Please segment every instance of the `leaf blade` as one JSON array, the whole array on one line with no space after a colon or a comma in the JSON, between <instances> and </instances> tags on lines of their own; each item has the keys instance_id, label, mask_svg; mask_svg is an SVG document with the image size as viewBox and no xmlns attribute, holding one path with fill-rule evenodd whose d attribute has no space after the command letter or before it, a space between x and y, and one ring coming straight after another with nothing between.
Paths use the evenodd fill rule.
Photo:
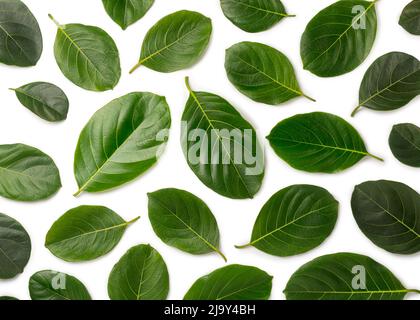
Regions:
<instances>
[{"instance_id":1,"label":"leaf blade","mask_svg":"<svg viewBox=\"0 0 420 320\"><path fill-rule=\"evenodd\" d=\"M400 17L399 24L408 32L415 35L420 35L420 3L418 0L414 0L408 4L403 10Z\"/></svg>"},{"instance_id":2,"label":"leaf blade","mask_svg":"<svg viewBox=\"0 0 420 320\"><path fill-rule=\"evenodd\" d=\"M147 13L154 3L154 0L125 0L121 1L107 0L102 0L103 5L108 15L125 31L129 26L133 24L139 20Z\"/></svg>"},{"instance_id":3,"label":"leaf blade","mask_svg":"<svg viewBox=\"0 0 420 320\"><path fill-rule=\"evenodd\" d=\"M420 167L420 128L412 124L407 123L405 124L399 124L394 126L391 132L389 139L389 144L392 152L395 157L401 162L407 165L414 167Z\"/></svg>"}]
</instances>

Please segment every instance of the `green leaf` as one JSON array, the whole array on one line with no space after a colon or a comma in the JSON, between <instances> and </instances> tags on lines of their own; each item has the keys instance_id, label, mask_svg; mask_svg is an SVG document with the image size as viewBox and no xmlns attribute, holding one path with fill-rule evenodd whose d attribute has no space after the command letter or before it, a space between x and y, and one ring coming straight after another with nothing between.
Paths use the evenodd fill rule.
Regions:
<instances>
[{"instance_id":1,"label":"green leaf","mask_svg":"<svg viewBox=\"0 0 420 320\"><path fill-rule=\"evenodd\" d=\"M53 84L44 82L33 82L16 89L10 89L16 92L15 93L21 104L37 115L41 118L48 121L53 122L65 120L67 116L69 105L68 99L65 93L58 87Z\"/></svg>"},{"instance_id":2,"label":"green leaf","mask_svg":"<svg viewBox=\"0 0 420 320\"><path fill-rule=\"evenodd\" d=\"M415 35L420 35L420 1L418 0L414 0L408 4L404 9L400 17L399 24L408 32Z\"/></svg>"},{"instance_id":3,"label":"green leaf","mask_svg":"<svg viewBox=\"0 0 420 320\"><path fill-rule=\"evenodd\" d=\"M232 105L221 97L210 93L192 91L186 77L186 84L190 94L183 113L181 139L183 151L188 164L197 177L208 187L214 191L224 196L235 199L252 198L260 189L264 175L264 153L254 128L240 114Z\"/></svg>"},{"instance_id":4,"label":"green leaf","mask_svg":"<svg viewBox=\"0 0 420 320\"><path fill-rule=\"evenodd\" d=\"M381 180L379 181L371 181L363 183L355 187L351 202L354 217L359 227L366 236L376 245L390 252L400 254L413 254L420 251L420 226L418 222L420 219L420 195L415 191L409 187L401 183L391 181Z\"/></svg>"},{"instance_id":5,"label":"green leaf","mask_svg":"<svg viewBox=\"0 0 420 320\"><path fill-rule=\"evenodd\" d=\"M305 70L308 70L314 74L323 77L332 77L345 74L355 69L366 59L370 52L375 41L377 28L377 19L375 7L376 0L372 2L359 0L342 0L336 2L319 12L308 24L301 38L301 56Z\"/></svg>"},{"instance_id":6,"label":"green leaf","mask_svg":"<svg viewBox=\"0 0 420 320\"><path fill-rule=\"evenodd\" d=\"M72 262L93 260L106 254L112 250L120 241L127 227L139 219L138 217L128 223L113 211L103 206L89 206L85 205L74 208L68 211L53 224L46 236L45 245L55 256L66 261Z\"/></svg>"},{"instance_id":7,"label":"green leaf","mask_svg":"<svg viewBox=\"0 0 420 320\"><path fill-rule=\"evenodd\" d=\"M121 73L119 54L118 50L114 41L105 31L98 27L79 24L71 24L61 25L50 15L49 16L55 22L58 28L54 46L54 52L56 61L64 76L76 85L87 90L96 91L104 91L112 89L116 86L120 79Z\"/></svg>"},{"instance_id":8,"label":"green leaf","mask_svg":"<svg viewBox=\"0 0 420 320\"><path fill-rule=\"evenodd\" d=\"M391 52L377 59L368 69L364 77L360 88L359 99L359 104L353 112L352 117L363 107L380 111L388 111L397 109L406 105L420 93L420 62L414 57L405 53L397 52Z\"/></svg>"},{"instance_id":9,"label":"green leaf","mask_svg":"<svg viewBox=\"0 0 420 320\"><path fill-rule=\"evenodd\" d=\"M165 262L159 253L149 245L140 245L130 248L113 268L109 277L108 284L108 294L111 300L166 300L169 290L169 274Z\"/></svg>"},{"instance_id":10,"label":"green leaf","mask_svg":"<svg viewBox=\"0 0 420 320\"><path fill-rule=\"evenodd\" d=\"M308 251L318 246L330 235L333 230L337 220L339 203L334 198L327 190L316 186L308 185L294 185L281 190L272 196L260 211L254 226L250 243L244 246L239 246L236 248L241 248L252 246L269 254L283 257L297 255Z\"/></svg>"},{"instance_id":11,"label":"green leaf","mask_svg":"<svg viewBox=\"0 0 420 320\"><path fill-rule=\"evenodd\" d=\"M300 88L292 65L287 57L279 51L269 46L263 44L252 42L242 42L232 46L226 51L225 66L228 78L233 85L242 93L254 101L272 105L277 105L285 102L297 97L302 96L310 100L315 101L315 100L305 95Z\"/></svg>"},{"instance_id":12,"label":"green leaf","mask_svg":"<svg viewBox=\"0 0 420 320\"><path fill-rule=\"evenodd\" d=\"M4 214L0 213L0 279L10 279L23 272L23 271L29 260L31 252L31 241L29 235L21 224L14 219Z\"/></svg>"},{"instance_id":13,"label":"green leaf","mask_svg":"<svg viewBox=\"0 0 420 320\"><path fill-rule=\"evenodd\" d=\"M6 301L7 301L20 300L14 297L8 296L1 296L0 298L0 302L1 300Z\"/></svg>"},{"instance_id":14,"label":"green leaf","mask_svg":"<svg viewBox=\"0 0 420 320\"><path fill-rule=\"evenodd\" d=\"M225 16L235 25L242 30L253 33L268 30L286 17L294 17L294 15L288 15L281 1L279 0L220 0L222 10Z\"/></svg>"},{"instance_id":15,"label":"green leaf","mask_svg":"<svg viewBox=\"0 0 420 320\"><path fill-rule=\"evenodd\" d=\"M112 101L95 113L81 132L75 154L74 170L79 189L75 196L84 191L91 192L97 192L107 190L121 185L134 179L143 173L156 163L166 144L167 136L171 121L169 108L164 97L149 93L134 92Z\"/></svg>"},{"instance_id":16,"label":"green leaf","mask_svg":"<svg viewBox=\"0 0 420 320\"><path fill-rule=\"evenodd\" d=\"M76 278L70 275L56 271L48 270L44 270L33 274L29 281L29 289L31 300L91 300L90 294L82 282L81 282Z\"/></svg>"},{"instance_id":17,"label":"green leaf","mask_svg":"<svg viewBox=\"0 0 420 320\"><path fill-rule=\"evenodd\" d=\"M109 16L124 30L129 26L133 24L142 18L146 14L153 4L155 0L121 0L117 1L113 0L102 0L105 9Z\"/></svg>"},{"instance_id":18,"label":"green leaf","mask_svg":"<svg viewBox=\"0 0 420 320\"><path fill-rule=\"evenodd\" d=\"M47 155L41 151L33 147L22 144L12 144L8 145L0 145L0 195L13 200L24 201L35 201L45 199L56 193L61 187L61 182L58 169L52 159Z\"/></svg>"},{"instance_id":19,"label":"green leaf","mask_svg":"<svg viewBox=\"0 0 420 320\"><path fill-rule=\"evenodd\" d=\"M201 199L190 193L185 191L171 188L172 189L162 189L148 194L149 201L148 206L150 221L155 232L160 239L167 244L189 253L198 255L213 252L217 252L226 262L226 257L219 251L219 231L216 219L206 204Z\"/></svg>"},{"instance_id":20,"label":"green leaf","mask_svg":"<svg viewBox=\"0 0 420 320\"><path fill-rule=\"evenodd\" d=\"M212 31L212 24L210 19L197 12L187 11L184 10L176 12L165 17L159 21L148 31L143 42L139 62L131 69L130 74L142 65L156 71L168 73L188 68L196 64L203 55L208 46Z\"/></svg>"},{"instance_id":21,"label":"green leaf","mask_svg":"<svg viewBox=\"0 0 420 320\"><path fill-rule=\"evenodd\" d=\"M366 156L372 157L382 161L383 160L367 152L364 142L357 131L348 123L343 119L337 116L331 114L320 112L304 114L297 115L279 122L273 129L267 138L276 154L294 168L300 170L311 172L334 173L350 168Z\"/></svg>"},{"instance_id":22,"label":"green leaf","mask_svg":"<svg viewBox=\"0 0 420 320\"><path fill-rule=\"evenodd\" d=\"M14 65L22 67L32 66L36 65L42 53L43 45L42 35L37 21L33 14L23 2L19 0L0 0L0 62L9 65Z\"/></svg>"},{"instance_id":23,"label":"green leaf","mask_svg":"<svg viewBox=\"0 0 420 320\"><path fill-rule=\"evenodd\" d=\"M234 264L216 270L207 275L200 278L194 283L184 297L184 300L266 300L270 297L272 286L272 276L261 270L255 267L239 265Z\"/></svg>"},{"instance_id":24,"label":"green leaf","mask_svg":"<svg viewBox=\"0 0 420 320\"><path fill-rule=\"evenodd\" d=\"M294 273L288 282L284 292L286 296L287 300L402 300L410 292L415 292L420 293L420 291L416 290L405 289L399 280L394 276L392 272L385 267L369 257L352 253L337 253L319 257L305 264Z\"/></svg>"},{"instance_id":25,"label":"green leaf","mask_svg":"<svg viewBox=\"0 0 420 320\"><path fill-rule=\"evenodd\" d=\"M415 167L420 167L420 128L413 124L405 123L407 124L399 124L394 126L390 135L389 140L389 144L392 152L397 159L401 162L407 165Z\"/></svg>"}]
</instances>

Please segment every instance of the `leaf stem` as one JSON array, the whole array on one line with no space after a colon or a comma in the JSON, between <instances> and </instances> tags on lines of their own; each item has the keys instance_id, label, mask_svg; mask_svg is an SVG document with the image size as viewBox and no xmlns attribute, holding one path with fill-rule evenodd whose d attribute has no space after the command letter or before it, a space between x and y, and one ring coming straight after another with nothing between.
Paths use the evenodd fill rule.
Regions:
<instances>
[{"instance_id":1,"label":"leaf stem","mask_svg":"<svg viewBox=\"0 0 420 320\"><path fill-rule=\"evenodd\" d=\"M189 77L187 75L185 78L185 84L187 88L190 93L193 91L191 88L189 81Z\"/></svg>"},{"instance_id":2,"label":"leaf stem","mask_svg":"<svg viewBox=\"0 0 420 320\"><path fill-rule=\"evenodd\" d=\"M59 22L51 15L53 14L48 14L48 17L55 23L58 28L62 27L61 26Z\"/></svg>"},{"instance_id":3,"label":"leaf stem","mask_svg":"<svg viewBox=\"0 0 420 320\"><path fill-rule=\"evenodd\" d=\"M353 111L351 114L351 117L354 117L358 111L362 108L362 105L358 105Z\"/></svg>"},{"instance_id":4,"label":"leaf stem","mask_svg":"<svg viewBox=\"0 0 420 320\"><path fill-rule=\"evenodd\" d=\"M301 93L302 96L309 100L313 102L315 102L317 101L313 98L303 93Z\"/></svg>"},{"instance_id":5,"label":"leaf stem","mask_svg":"<svg viewBox=\"0 0 420 320\"><path fill-rule=\"evenodd\" d=\"M384 159L369 153L367 153L367 155L373 158L382 162L384 162Z\"/></svg>"},{"instance_id":6,"label":"leaf stem","mask_svg":"<svg viewBox=\"0 0 420 320\"><path fill-rule=\"evenodd\" d=\"M80 188L77 192L73 194L74 197L78 197L84 190L83 188Z\"/></svg>"},{"instance_id":7,"label":"leaf stem","mask_svg":"<svg viewBox=\"0 0 420 320\"><path fill-rule=\"evenodd\" d=\"M253 245L250 243L243 245L235 245L235 248L240 249L248 248L249 247Z\"/></svg>"},{"instance_id":8,"label":"leaf stem","mask_svg":"<svg viewBox=\"0 0 420 320\"><path fill-rule=\"evenodd\" d=\"M142 65L143 61L142 60L138 62L134 67L130 69L129 74L131 74L136 70Z\"/></svg>"},{"instance_id":9,"label":"leaf stem","mask_svg":"<svg viewBox=\"0 0 420 320\"><path fill-rule=\"evenodd\" d=\"M296 17L296 15L294 14L288 14L284 15L284 17Z\"/></svg>"},{"instance_id":10,"label":"leaf stem","mask_svg":"<svg viewBox=\"0 0 420 320\"><path fill-rule=\"evenodd\" d=\"M227 258L226 257L219 249L215 248L214 249L216 253L217 253L222 257L225 262L227 262Z\"/></svg>"},{"instance_id":11,"label":"leaf stem","mask_svg":"<svg viewBox=\"0 0 420 320\"><path fill-rule=\"evenodd\" d=\"M127 225L133 224L134 223L140 219L140 216L137 217L127 222Z\"/></svg>"},{"instance_id":12,"label":"leaf stem","mask_svg":"<svg viewBox=\"0 0 420 320\"><path fill-rule=\"evenodd\" d=\"M420 290L416 289L408 289L407 292L411 293L415 293L420 294Z\"/></svg>"}]
</instances>

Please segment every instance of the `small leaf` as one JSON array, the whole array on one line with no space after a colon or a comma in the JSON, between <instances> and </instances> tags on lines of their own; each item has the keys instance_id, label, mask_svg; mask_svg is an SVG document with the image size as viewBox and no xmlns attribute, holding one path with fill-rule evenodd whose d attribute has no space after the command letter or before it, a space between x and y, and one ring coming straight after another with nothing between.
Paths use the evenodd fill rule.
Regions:
<instances>
[{"instance_id":1,"label":"small leaf","mask_svg":"<svg viewBox=\"0 0 420 320\"><path fill-rule=\"evenodd\" d=\"M22 104L23 105L41 118L47 121L53 122L65 120L67 116L69 105L68 99L65 93L58 87L53 84L42 82L33 82L16 89L10 89L15 91L17 97Z\"/></svg>"},{"instance_id":2,"label":"small leaf","mask_svg":"<svg viewBox=\"0 0 420 320\"><path fill-rule=\"evenodd\" d=\"M148 206L149 212L149 218L154 231L161 240L167 244L189 253L198 255L213 252L217 252L226 262L226 257L219 251L219 231L216 219L206 204L201 199L190 193L182 190L174 189L163 189L148 194L149 200Z\"/></svg>"},{"instance_id":3,"label":"small leaf","mask_svg":"<svg viewBox=\"0 0 420 320\"><path fill-rule=\"evenodd\" d=\"M389 144L393 154L399 161L407 165L414 167L420 167L420 128L412 124L407 123L405 124L399 124L394 126L390 135L389 140Z\"/></svg>"},{"instance_id":4,"label":"small leaf","mask_svg":"<svg viewBox=\"0 0 420 320\"><path fill-rule=\"evenodd\" d=\"M239 265L230 265L216 270L207 275L200 278L194 283L184 297L184 300L266 300L270 297L272 286L272 277L265 272L255 267Z\"/></svg>"},{"instance_id":5,"label":"small leaf","mask_svg":"<svg viewBox=\"0 0 420 320\"><path fill-rule=\"evenodd\" d=\"M125 221L113 211L103 206L87 206L85 205L69 210L54 223L48 232L46 238L45 245L55 256L66 261L72 262L93 260L106 254L112 250L119 242L128 226L138 220L139 217L129 222Z\"/></svg>"},{"instance_id":6,"label":"small leaf","mask_svg":"<svg viewBox=\"0 0 420 320\"><path fill-rule=\"evenodd\" d=\"M124 30L129 26L133 24L142 18L146 14L153 4L155 0L121 0L117 1L113 0L102 0L105 9L109 16Z\"/></svg>"},{"instance_id":7,"label":"small leaf","mask_svg":"<svg viewBox=\"0 0 420 320\"><path fill-rule=\"evenodd\" d=\"M165 263L163 259L157 251L149 245L138 245L128 250L125 254L113 268L109 277L108 284L108 294L111 300L166 300L169 290L169 274Z\"/></svg>"},{"instance_id":8,"label":"small leaf","mask_svg":"<svg viewBox=\"0 0 420 320\"><path fill-rule=\"evenodd\" d=\"M420 1L418 0L414 0L408 4L404 9L400 17L399 24L408 32L415 35L420 35Z\"/></svg>"}]
</instances>

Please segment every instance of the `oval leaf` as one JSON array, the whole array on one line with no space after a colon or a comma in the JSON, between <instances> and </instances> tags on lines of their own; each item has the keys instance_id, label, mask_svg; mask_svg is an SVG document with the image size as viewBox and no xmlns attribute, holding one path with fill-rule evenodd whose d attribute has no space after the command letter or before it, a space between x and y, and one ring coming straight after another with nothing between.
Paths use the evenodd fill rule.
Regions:
<instances>
[{"instance_id":1,"label":"oval leaf","mask_svg":"<svg viewBox=\"0 0 420 320\"><path fill-rule=\"evenodd\" d=\"M412 124L406 123L408 124L399 124L394 126L390 135L389 140L389 144L393 154L399 161L407 165L415 167L420 167L420 128Z\"/></svg>"},{"instance_id":2,"label":"oval leaf","mask_svg":"<svg viewBox=\"0 0 420 320\"><path fill-rule=\"evenodd\" d=\"M203 254L213 252L218 252L226 262L225 256L219 251L219 231L216 219L206 204L201 199L190 193L182 190L174 189L163 189L148 194L149 201L148 206L150 221L155 232L162 241L169 245L192 254Z\"/></svg>"},{"instance_id":3,"label":"oval leaf","mask_svg":"<svg viewBox=\"0 0 420 320\"><path fill-rule=\"evenodd\" d=\"M229 198L238 199L252 198L260 189L264 175L264 153L254 129L229 102L218 96L207 92L194 92L189 86L187 77L187 85L190 95L185 107L182 119L181 141L185 157L191 169L206 186L218 193Z\"/></svg>"},{"instance_id":4,"label":"oval leaf","mask_svg":"<svg viewBox=\"0 0 420 320\"><path fill-rule=\"evenodd\" d=\"M380 160L382 160L368 153L364 143L358 132L348 123L340 117L331 114L319 112L297 115L279 122L273 129L267 138L276 154L294 168L302 171L312 172L335 173L346 169L354 165L366 156L370 156Z\"/></svg>"},{"instance_id":5,"label":"oval leaf","mask_svg":"<svg viewBox=\"0 0 420 320\"><path fill-rule=\"evenodd\" d=\"M163 259L157 251L149 245L139 245L129 249L126 253L113 268L109 277L108 284L108 294L111 300L165 300L169 291L169 274L165 263Z\"/></svg>"},{"instance_id":6,"label":"oval leaf","mask_svg":"<svg viewBox=\"0 0 420 320\"><path fill-rule=\"evenodd\" d=\"M408 32L415 35L420 35L420 2L419 0L415 0L411 2L404 8L404 9L400 17L399 24Z\"/></svg>"},{"instance_id":7,"label":"oval leaf","mask_svg":"<svg viewBox=\"0 0 420 320\"><path fill-rule=\"evenodd\" d=\"M245 246L237 247L242 248L249 246L253 246L260 250L273 255L284 257L300 254L308 251L318 246L330 235L333 230L337 220L339 204L327 190L316 186L306 185L294 185L281 190L272 196L260 211L254 226L250 243Z\"/></svg>"},{"instance_id":8,"label":"oval leaf","mask_svg":"<svg viewBox=\"0 0 420 320\"><path fill-rule=\"evenodd\" d=\"M255 267L239 265L230 265L216 270L207 275L200 278L194 283L184 297L184 300L266 300L270 297L272 286L272 277L265 272Z\"/></svg>"},{"instance_id":9,"label":"oval leaf","mask_svg":"<svg viewBox=\"0 0 420 320\"><path fill-rule=\"evenodd\" d=\"M109 252L118 244L124 233L128 225L138 220L137 218L129 222L125 221L113 211L103 206L87 206L85 205L69 210L54 223L48 232L45 241L45 245L54 255L63 260L71 262L92 260L102 256Z\"/></svg>"},{"instance_id":10,"label":"oval leaf","mask_svg":"<svg viewBox=\"0 0 420 320\"><path fill-rule=\"evenodd\" d=\"M0 279L10 279L23 272L23 271L29 260L31 252L31 241L29 235L20 223L14 219L4 214L0 213Z\"/></svg>"},{"instance_id":11,"label":"oval leaf","mask_svg":"<svg viewBox=\"0 0 420 320\"><path fill-rule=\"evenodd\" d=\"M392 253L405 254L412 254L420 251L420 226L418 222L420 219L420 195L415 191L409 187L401 183L391 181L381 180L379 181L369 181L355 187L351 202L354 217L359 227L366 236L374 243L378 246Z\"/></svg>"},{"instance_id":12,"label":"oval leaf","mask_svg":"<svg viewBox=\"0 0 420 320\"><path fill-rule=\"evenodd\" d=\"M165 98L151 93L144 93L136 92L124 96L112 101L95 113L82 131L77 146L75 154L74 170L79 189L76 195L84 191L91 192L97 192L107 190L121 185L136 178L156 163L166 144L167 136L171 121L169 107L166 102Z\"/></svg>"},{"instance_id":13,"label":"oval leaf","mask_svg":"<svg viewBox=\"0 0 420 320\"><path fill-rule=\"evenodd\" d=\"M278 105L296 97L303 96L313 101L315 100L303 94L297 81L293 67L288 58L279 51L269 46L263 44L252 42L242 42L232 46L226 51L225 68L230 82L242 93L251 99L255 101L271 105Z\"/></svg>"},{"instance_id":14,"label":"oval leaf","mask_svg":"<svg viewBox=\"0 0 420 320\"><path fill-rule=\"evenodd\" d=\"M357 0L340 0L319 12L308 24L301 38L301 56L305 70L308 70L316 75L323 77L332 77L342 75L351 71L358 67L368 56L375 41L377 28L377 20L375 8L376 0L372 2Z\"/></svg>"},{"instance_id":15,"label":"oval leaf","mask_svg":"<svg viewBox=\"0 0 420 320\"><path fill-rule=\"evenodd\" d=\"M117 1L113 0L102 0L105 9L109 16L124 30L129 26L133 24L142 18L146 14L153 4L155 0L121 0Z\"/></svg>"},{"instance_id":16,"label":"oval leaf","mask_svg":"<svg viewBox=\"0 0 420 320\"><path fill-rule=\"evenodd\" d=\"M197 63L207 48L212 32L212 24L210 19L197 12L185 11L176 12L165 17L159 21L149 30L144 39L138 64L131 69L130 73L134 72L137 68L143 65L153 70L168 73L188 68Z\"/></svg>"}]
</instances>

